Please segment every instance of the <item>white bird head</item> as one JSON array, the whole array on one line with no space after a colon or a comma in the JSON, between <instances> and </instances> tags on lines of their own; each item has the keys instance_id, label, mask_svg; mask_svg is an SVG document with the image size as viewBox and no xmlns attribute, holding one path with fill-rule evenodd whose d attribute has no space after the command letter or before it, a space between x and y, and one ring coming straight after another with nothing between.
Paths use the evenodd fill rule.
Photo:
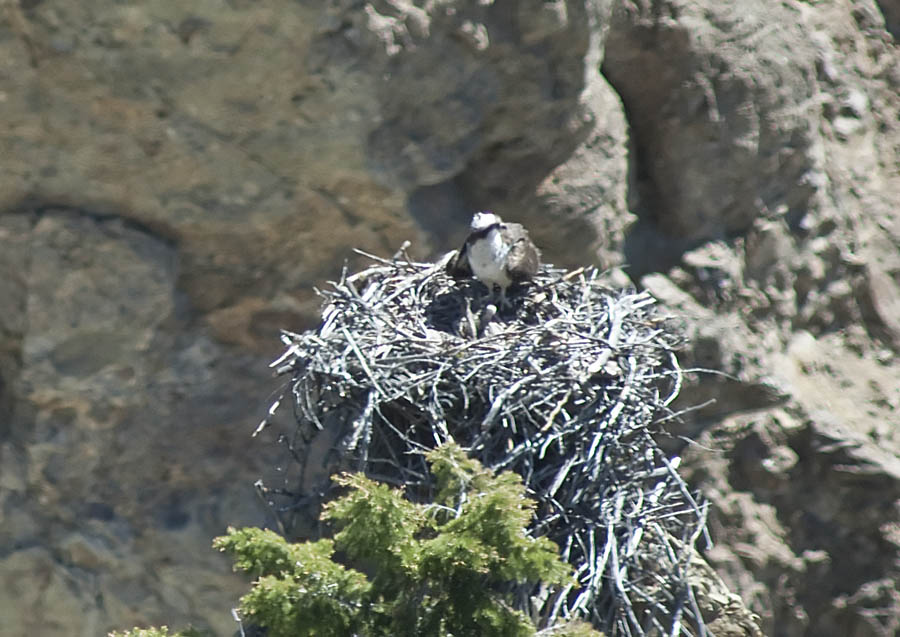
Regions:
<instances>
[{"instance_id":1,"label":"white bird head","mask_svg":"<svg viewBox=\"0 0 900 637\"><path fill-rule=\"evenodd\" d=\"M478 231L483 230L493 225L501 223L500 217L490 212L478 212L474 214L470 227L472 231Z\"/></svg>"}]
</instances>

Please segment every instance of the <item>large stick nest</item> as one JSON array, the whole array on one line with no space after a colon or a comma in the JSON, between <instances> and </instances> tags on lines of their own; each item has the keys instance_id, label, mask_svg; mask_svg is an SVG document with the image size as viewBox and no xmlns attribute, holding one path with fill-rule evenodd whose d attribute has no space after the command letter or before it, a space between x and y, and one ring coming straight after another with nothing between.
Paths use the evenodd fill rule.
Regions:
<instances>
[{"instance_id":1,"label":"large stick nest","mask_svg":"<svg viewBox=\"0 0 900 637\"><path fill-rule=\"evenodd\" d=\"M328 453L340 465L427 495L430 478L421 452L453 439L489 468L518 472L540 508L531 533L551 537L574 568L579 585L560 591L521 589L519 606L544 627L563 617L584 616L611 635L706 633L686 572L695 541L705 530L705 506L700 507L652 436L679 390L681 374L674 352L681 342L646 292L608 289L599 271L586 269L569 272L544 265L533 281L512 292L510 305L491 317L493 296L478 280L455 281L445 274L445 263L416 263L399 256L353 274L345 272L328 292L320 328L301 334L283 332L286 351L272 366L289 378L284 396L292 398L296 428L280 437L298 466L283 489L267 489L270 501L281 500L283 512L305 506L328 491L322 484L309 484L307 462L327 463L314 442L327 432Z\"/></svg>"}]
</instances>

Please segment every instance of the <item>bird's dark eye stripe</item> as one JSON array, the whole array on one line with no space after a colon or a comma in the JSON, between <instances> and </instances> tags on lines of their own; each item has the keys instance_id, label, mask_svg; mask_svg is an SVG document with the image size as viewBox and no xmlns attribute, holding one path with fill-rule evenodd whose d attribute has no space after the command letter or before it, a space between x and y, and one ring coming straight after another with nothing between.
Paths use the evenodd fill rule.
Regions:
<instances>
[{"instance_id":1,"label":"bird's dark eye stripe","mask_svg":"<svg viewBox=\"0 0 900 637\"><path fill-rule=\"evenodd\" d=\"M486 236L491 230L502 227L500 223L496 223L487 227L471 233L468 240L470 242L480 239Z\"/></svg>"}]
</instances>

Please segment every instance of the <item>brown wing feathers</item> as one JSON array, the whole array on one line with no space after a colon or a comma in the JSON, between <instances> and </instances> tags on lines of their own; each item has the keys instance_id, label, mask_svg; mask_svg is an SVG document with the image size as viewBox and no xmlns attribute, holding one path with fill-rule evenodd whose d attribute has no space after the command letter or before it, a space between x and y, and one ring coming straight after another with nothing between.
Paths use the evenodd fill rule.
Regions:
<instances>
[{"instance_id":1,"label":"brown wing feathers","mask_svg":"<svg viewBox=\"0 0 900 637\"><path fill-rule=\"evenodd\" d=\"M540 256L538 250L531 241L525 228L520 224L511 224L505 224L505 229L513 242L508 254L505 269L507 274L512 281L519 282L530 279L538 273Z\"/></svg>"},{"instance_id":2,"label":"brown wing feathers","mask_svg":"<svg viewBox=\"0 0 900 637\"><path fill-rule=\"evenodd\" d=\"M468 260L467 247L467 242L458 250L456 254L451 257L446 266L446 272L452 277L456 279L468 278L474 276Z\"/></svg>"}]
</instances>

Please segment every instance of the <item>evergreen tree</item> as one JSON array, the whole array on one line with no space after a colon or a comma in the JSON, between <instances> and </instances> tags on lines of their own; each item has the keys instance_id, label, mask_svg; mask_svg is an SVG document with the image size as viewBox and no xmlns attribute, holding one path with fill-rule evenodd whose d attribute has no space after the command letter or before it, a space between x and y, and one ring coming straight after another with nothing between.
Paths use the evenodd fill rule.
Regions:
<instances>
[{"instance_id":1,"label":"evergreen tree","mask_svg":"<svg viewBox=\"0 0 900 637\"><path fill-rule=\"evenodd\" d=\"M341 474L334 479L346 492L324 507L322 517L336 531L333 538L292 544L272 531L255 528L231 529L213 545L235 559L235 568L247 572L254 580L250 592L241 598L240 611L243 619L265 628L269 637L381 637L415 636L420 637L527 637L537 633L533 622L514 606L509 591L515 583L565 584L571 581L570 567L559 559L556 546L545 538L531 538L525 530L534 513L534 502L526 498L520 477L508 471L495 476L455 445L445 445L427 454L436 483L434 502L419 505L403 497L403 491L380 484L360 474ZM599 636L587 624L573 623L547 629L540 634L574 637ZM165 637L168 632L130 632L123 637Z\"/></svg>"}]
</instances>

